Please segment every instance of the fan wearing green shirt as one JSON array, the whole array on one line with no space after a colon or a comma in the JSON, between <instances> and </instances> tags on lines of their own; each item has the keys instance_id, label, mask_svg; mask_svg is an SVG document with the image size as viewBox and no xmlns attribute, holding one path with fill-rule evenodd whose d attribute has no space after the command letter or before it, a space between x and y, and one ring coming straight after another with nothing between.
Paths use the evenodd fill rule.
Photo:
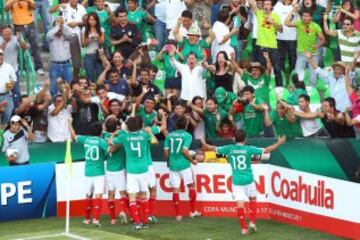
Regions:
<instances>
[{"instance_id":1,"label":"fan wearing green shirt","mask_svg":"<svg viewBox=\"0 0 360 240\"><path fill-rule=\"evenodd\" d=\"M138 230L147 227L149 207L147 198L146 197L146 193L148 190L148 167L150 147L151 136L147 132L143 131L135 117L130 117L126 122L126 128L127 134L122 134L115 138L109 140L110 145L123 145L126 153L126 167L127 191L129 198L129 205L131 214L134 224L132 227L133 230ZM140 209L141 215L139 212L136 201L138 196L140 199ZM142 216L142 219L139 217Z\"/></svg>"},{"instance_id":2,"label":"fan wearing green shirt","mask_svg":"<svg viewBox=\"0 0 360 240\"><path fill-rule=\"evenodd\" d=\"M128 207L128 196L126 190L125 158L125 150L123 146L111 146L109 156L107 160L106 171L106 183L108 191L108 206L111 220L111 224L116 224L115 203L115 195L118 191L120 195L120 207L119 216L121 224L127 224L128 220L125 212ZM117 131L118 120L116 116L111 115L106 118L104 125L104 130L101 136L107 141L112 137L117 137L122 134L126 134L125 130Z\"/></svg>"},{"instance_id":3,"label":"fan wearing green shirt","mask_svg":"<svg viewBox=\"0 0 360 240\"><path fill-rule=\"evenodd\" d=\"M102 130L102 124L98 122L91 124L90 128L91 136L76 135L72 125L72 118L69 122L69 129L72 139L79 143L83 144L85 152L85 189L86 193L85 210L85 218L83 223L87 225L91 224L91 213L93 209L93 217L92 224L96 226L100 226L99 218L101 209L102 201L102 196L105 191L105 170L104 161L107 156L108 152L108 145L106 141L100 137ZM93 195L96 197L93 200Z\"/></svg>"},{"instance_id":4,"label":"fan wearing green shirt","mask_svg":"<svg viewBox=\"0 0 360 240\"><path fill-rule=\"evenodd\" d=\"M257 231L257 228L255 224L257 209L257 204L256 199L257 191L255 186L253 173L251 165L253 155L254 156L261 156L261 158L265 158L264 154L268 154L276 149L285 142L286 138L281 136L276 143L263 149L246 145L247 134L242 130L237 130L235 134L235 144L233 144L217 147L209 145L203 140L201 140L204 148L208 150L213 151L220 155L225 155L231 167L232 173L232 193L237 203L237 215L239 219L242 234L245 235L251 232ZM248 198L250 201L250 213L249 230L245 220L245 213L244 204Z\"/></svg>"},{"instance_id":5,"label":"fan wearing green shirt","mask_svg":"<svg viewBox=\"0 0 360 240\"><path fill-rule=\"evenodd\" d=\"M179 196L181 181L183 180L185 185L189 188L190 216L192 218L196 217L201 216L201 212L196 210L196 194L194 178L194 174L191 168L191 164L197 165L197 163L190 154L189 149L192 142L192 135L186 132L187 126L190 123L186 117L180 117L176 122L175 126L176 130L170 133L166 138L164 144L164 156L169 159L169 164L170 172L169 181L171 186L173 190L173 202L176 214L176 220L181 221L182 219L180 203L180 196Z\"/></svg>"},{"instance_id":6,"label":"fan wearing green shirt","mask_svg":"<svg viewBox=\"0 0 360 240\"><path fill-rule=\"evenodd\" d=\"M319 25L312 21L312 13L310 9L304 9L301 14L301 20L296 21L292 20L293 16L297 10L294 8L285 19L285 25L289 27L295 27L297 30L297 38L298 36L297 45L297 59L295 69L296 73L298 74L299 80L303 81L306 67L308 68L310 73L310 82L312 86L315 86L317 77L316 76L315 70L310 67L307 59L304 54L306 52L312 53L312 57L316 63L319 63L319 59L318 48L325 44L325 38Z\"/></svg>"},{"instance_id":7,"label":"fan wearing green shirt","mask_svg":"<svg viewBox=\"0 0 360 240\"><path fill-rule=\"evenodd\" d=\"M218 135L216 130L216 126L220 124L221 121L227 117L228 117L228 113L227 112L223 110L218 108L216 99L212 97L211 97L206 100L206 108L203 112L203 114L205 125L205 130L206 138L218 138Z\"/></svg>"},{"instance_id":8,"label":"fan wearing green shirt","mask_svg":"<svg viewBox=\"0 0 360 240\"><path fill-rule=\"evenodd\" d=\"M146 29L146 26L147 22L151 23L155 23L156 19L150 14L142 8L138 6L138 1L136 0L128 0L128 21L136 25L137 29L141 32L142 42L147 42L148 40L148 32L146 32L150 29Z\"/></svg>"},{"instance_id":9,"label":"fan wearing green shirt","mask_svg":"<svg viewBox=\"0 0 360 240\"><path fill-rule=\"evenodd\" d=\"M263 104L263 100L260 98L255 98L254 89L252 86L246 86L243 88L243 92L242 101L244 106L243 107L243 129L249 137L259 137L263 135L263 110L264 112Z\"/></svg>"},{"instance_id":10,"label":"fan wearing green shirt","mask_svg":"<svg viewBox=\"0 0 360 240\"><path fill-rule=\"evenodd\" d=\"M276 86L282 86L282 80L279 54L277 40L277 32L282 32L283 28L280 16L273 12L272 1L268 0L263 1L263 10L258 9L256 2L253 0L249 0L250 6L256 16L257 24L258 28L257 35L257 40L256 44L261 47L263 52L265 51L268 52L271 61L274 68L274 72L275 76ZM265 64L264 58L261 57L260 60L261 64Z\"/></svg>"},{"instance_id":11,"label":"fan wearing green shirt","mask_svg":"<svg viewBox=\"0 0 360 240\"><path fill-rule=\"evenodd\" d=\"M246 72L242 69L236 64L234 65L236 69L236 71L241 75L243 82L244 80L245 85L252 86L255 90L255 97L258 98L262 99L265 103L269 104L270 103L270 99L269 94L270 90L269 87L272 69L272 66L270 58L268 52L263 52L263 55L265 59L266 63L266 70L260 63L256 62L253 62L248 69L248 72Z\"/></svg>"},{"instance_id":12,"label":"fan wearing green shirt","mask_svg":"<svg viewBox=\"0 0 360 240\"><path fill-rule=\"evenodd\" d=\"M268 105L264 104L263 106L264 110L264 121L266 126L269 127L272 125L274 125L277 136L286 136L287 139L290 139L303 137L302 130L299 118L297 118L291 108L284 106L281 102L277 102L276 106L276 110L272 110L269 115L269 109Z\"/></svg>"}]
</instances>

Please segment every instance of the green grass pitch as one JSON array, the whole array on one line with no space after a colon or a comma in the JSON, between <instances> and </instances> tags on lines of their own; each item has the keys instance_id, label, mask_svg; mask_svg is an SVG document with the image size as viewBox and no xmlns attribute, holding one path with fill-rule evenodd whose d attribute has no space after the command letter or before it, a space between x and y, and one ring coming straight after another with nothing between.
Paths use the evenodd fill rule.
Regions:
<instances>
[{"instance_id":1,"label":"green grass pitch","mask_svg":"<svg viewBox=\"0 0 360 240\"><path fill-rule=\"evenodd\" d=\"M339 239L339 238L319 232L294 226L283 224L273 221L261 220L257 221L258 231L247 236L241 236L240 229L237 220L229 218L199 218L195 219L185 218L182 222L178 223L172 218L160 218L160 223L155 225L150 225L150 229L146 229L132 233L130 225L110 225L109 218L105 217L101 218L101 227L88 226L82 225L82 218L71 218L70 232L85 238L100 240L109 240L113 239L120 240L134 240L138 239L149 240L229 240L242 239L291 240L304 240ZM57 218L49 218L47 219L40 219L8 222L0 223L0 239L5 240L43 236L60 233L64 231L65 220ZM56 240L62 239L66 240L73 239L65 236L59 236L51 238L41 238Z\"/></svg>"}]
</instances>

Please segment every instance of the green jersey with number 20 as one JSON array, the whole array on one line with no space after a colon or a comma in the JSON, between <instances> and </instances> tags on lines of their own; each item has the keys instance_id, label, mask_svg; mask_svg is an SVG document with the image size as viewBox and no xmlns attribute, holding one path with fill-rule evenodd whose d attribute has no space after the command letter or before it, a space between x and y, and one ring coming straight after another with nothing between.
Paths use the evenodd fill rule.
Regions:
<instances>
[{"instance_id":1,"label":"green jersey with number 20","mask_svg":"<svg viewBox=\"0 0 360 240\"><path fill-rule=\"evenodd\" d=\"M217 154L226 155L227 159L231 166L232 172L232 181L234 185L247 185L253 182L253 175L252 171L251 162L252 155L260 155L263 153L263 149L258 148L250 146L243 145L237 144L231 144L233 145L228 145L221 147L217 147L216 150Z\"/></svg>"},{"instance_id":2,"label":"green jersey with number 20","mask_svg":"<svg viewBox=\"0 0 360 240\"><path fill-rule=\"evenodd\" d=\"M175 131L170 133L166 138L164 144L164 149L170 150L169 151L169 167L171 171L181 171L190 167L191 165L188 159L186 159L182 152L183 149L187 149L190 147L192 140L192 135L187 132L183 130L177 130Z\"/></svg>"},{"instance_id":3,"label":"green jersey with number 20","mask_svg":"<svg viewBox=\"0 0 360 240\"><path fill-rule=\"evenodd\" d=\"M126 172L133 174L140 174L148 172L149 161L150 151L150 146L149 142L151 141L151 136L143 130L135 132L130 132L124 135L121 135L113 140L113 144L123 144L125 148L126 154Z\"/></svg>"},{"instance_id":4,"label":"green jersey with number 20","mask_svg":"<svg viewBox=\"0 0 360 240\"><path fill-rule=\"evenodd\" d=\"M80 143L84 144L85 156L85 176L89 177L105 175L104 161L107 154L108 149L108 145L106 141L103 139L98 137L90 136L84 136L78 135L76 140L79 144Z\"/></svg>"}]
</instances>

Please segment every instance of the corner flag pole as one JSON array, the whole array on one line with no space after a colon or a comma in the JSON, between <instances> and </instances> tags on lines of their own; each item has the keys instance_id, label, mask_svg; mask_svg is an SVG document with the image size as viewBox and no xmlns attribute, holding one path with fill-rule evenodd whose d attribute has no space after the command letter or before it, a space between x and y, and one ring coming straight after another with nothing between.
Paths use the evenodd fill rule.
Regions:
<instances>
[{"instance_id":1,"label":"corner flag pole","mask_svg":"<svg viewBox=\"0 0 360 240\"><path fill-rule=\"evenodd\" d=\"M70 230L70 187L72 167L71 145L71 139L68 139L66 143L66 148L65 161L64 161L67 167L66 182L67 182L66 187L66 217L65 234L69 234Z\"/></svg>"}]
</instances>

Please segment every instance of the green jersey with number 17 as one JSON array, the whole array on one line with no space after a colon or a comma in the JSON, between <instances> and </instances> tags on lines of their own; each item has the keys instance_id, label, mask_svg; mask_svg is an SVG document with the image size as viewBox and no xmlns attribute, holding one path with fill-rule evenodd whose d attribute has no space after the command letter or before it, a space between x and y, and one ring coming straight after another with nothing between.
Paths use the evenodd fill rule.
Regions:
<instances>
[{"instance_id":1,"label":"green jersey with number 17","mask_svg":"<svg viewBox=\"0 0 360 240\"><path fill-rule=\"evenodd\" d=\"M140 174L148 172L148 165L149 159L150 146L149 142L151 141L151 136L143 130L135 132L130 132L126 134L119 136L113 140L113 144L120 144L124 145L126 153L126 172L133 174Z\"/></svg>"},{"instance_id":2,"label":"green jersey with number 17","mask_svg":"<svg viewBox=\"0 0 360 240\"><path fill-rule=\"evenodd\" d=\"M107 154L108 149L108 145L106 141L103 139L98 137L90 136L84 136L78 135L76 140L78 143L82 143L84 145L85 155L85 176L89 177L105 175L104 161Z\"/></svg>"},{"instance_id":3,"label":"green jersey with number 17","mask_svg":"<svg viewBox=\"0 0 360 240\"><path fill-rule=\"evenodd\" d=\"M228 145L221 147L217 147L216 150L217 154L226 155L227 159L231 166L232 172L232 181L234 185L247 185L253 182L253 174L251 165L251 161L252 155L260 155L263 153L263 149L258 148L250 146L239 144L231 144L233 145Z\"/></svg>"},{"instance_id":4,"label":"green jersey with number 17","mask_svg":"<svg viewBox=\"0 0 360 240\"><path fill-rule=\"evenodd\" d=\"M168 135L167 136L164 143L164 149L165 149L169 150L169 167L171 171L181 171L190 167L191 165L188 159L186 159L182 152L183 149L187 149L190 147L192 140L192 135L187 132L183 130L177 130L173 132L172 132Z\"/></svg>"}]
</instances>

